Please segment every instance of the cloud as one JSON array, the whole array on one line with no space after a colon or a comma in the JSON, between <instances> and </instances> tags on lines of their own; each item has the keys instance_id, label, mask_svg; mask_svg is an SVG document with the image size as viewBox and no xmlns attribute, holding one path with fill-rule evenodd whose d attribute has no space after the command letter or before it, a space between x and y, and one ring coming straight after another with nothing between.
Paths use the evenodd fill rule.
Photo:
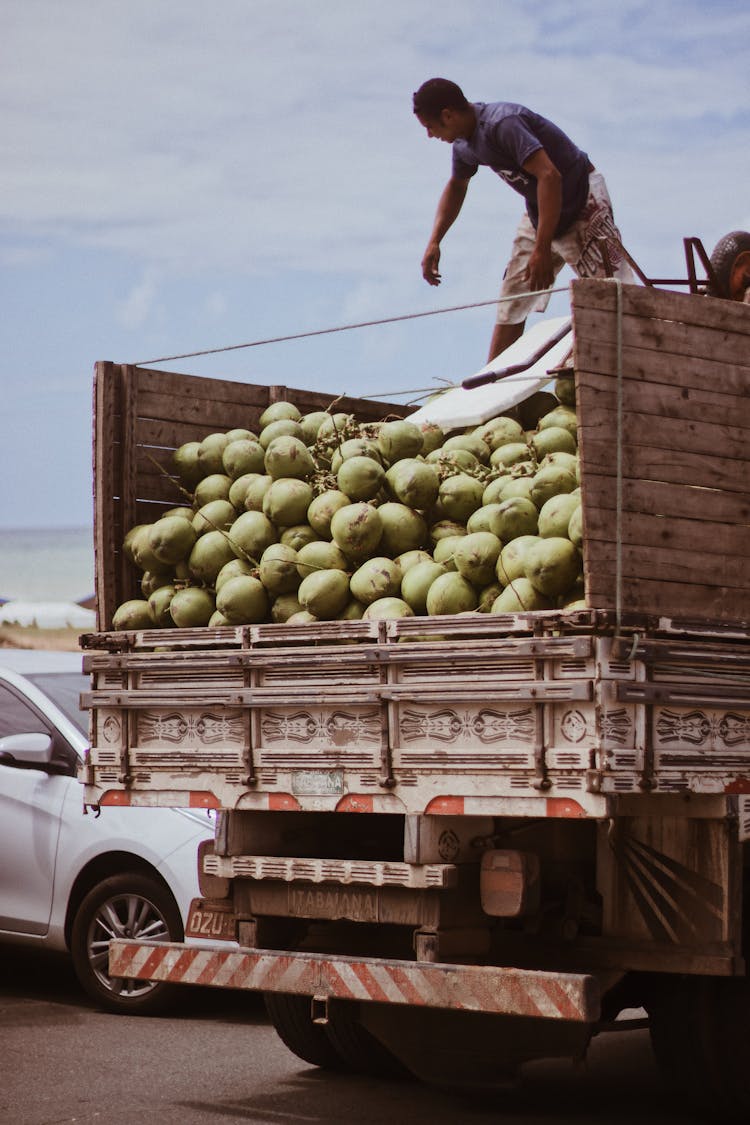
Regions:
<instances>
[{"instance_id":1,"label":"cloud","mask_svg":"<svg viewBox=\"0 0 750 1125\"><path fill-rule=\"evenodd\" d=\"M133 286L125 298L118 303L116 313L118 322L128 329L134 329L143 326L154 313L155 305L159 289L157 278L153 270L147 269L137 284Z\"/></svg>"}]
</instances>

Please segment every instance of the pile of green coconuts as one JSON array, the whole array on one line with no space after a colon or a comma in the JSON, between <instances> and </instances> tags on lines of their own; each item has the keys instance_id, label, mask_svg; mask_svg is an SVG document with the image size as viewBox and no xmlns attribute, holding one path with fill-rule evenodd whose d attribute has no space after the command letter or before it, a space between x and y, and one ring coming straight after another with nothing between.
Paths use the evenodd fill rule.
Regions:
<instances>
[{"instance_id":1,"label":"pile of green coconuts","mask_svg":"<svg viewBox=\"0 0 750 1125\"><path fill-rule=\"evenodd\" d=\"M173 468L187 503L128 531L122 548L140 576L142 598L125 601L115 611L112 626L116 631L173 627L185 628L429 616L475 612L501 614L532 610L585 608L582 573L582 528L573 373L557 375L552 393L537 395L544 412L525 430L513 410L463 432L446 433L434 424L415 425L406 418L362 423L350 414L320 411L303 414L292 402L273 402L260 417L256 433L245 429L213 432L174 451Z\"/></svg>"}]
</instances>

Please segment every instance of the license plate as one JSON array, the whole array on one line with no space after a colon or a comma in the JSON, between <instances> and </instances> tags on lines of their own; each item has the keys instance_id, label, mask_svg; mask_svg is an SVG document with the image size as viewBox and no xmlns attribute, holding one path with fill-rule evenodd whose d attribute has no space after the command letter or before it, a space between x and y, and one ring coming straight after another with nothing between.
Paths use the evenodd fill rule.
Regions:
<instances>
[{"instance_id":1,"label":"license plate","mask_svg":"<svg viewBox=\"0 0 750 1125\"><path fill-rule=\"evenodd\" d=\"M344 794L344 783L343 770L332 769L334 770L315 770L297 771L292 774L292 791L295 795L324 796L332 795L336 796Z\"/></svg>"},{"instance_id":2,"label":"license plate","mask_svg":"<svg viewBox=\"0 0 750 1125\"><path fill-rule=\"evenodd\" d=\"M209 906L199 899L192 902L189 910L185 936L191 938L237 941L237 917L232 911Z\"/></svg>"}]
</instances>

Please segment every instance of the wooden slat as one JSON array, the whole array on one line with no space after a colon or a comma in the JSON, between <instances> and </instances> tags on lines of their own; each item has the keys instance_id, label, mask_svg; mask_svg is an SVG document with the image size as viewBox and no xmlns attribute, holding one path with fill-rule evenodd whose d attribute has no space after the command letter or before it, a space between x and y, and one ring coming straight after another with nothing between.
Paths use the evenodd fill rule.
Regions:
<instances>
[{"instance_id":1,"label":"wooden slat","mask_svg":"<svg viewBox=\"0 0 750 1125\"><path fill-rule=\"evenodd\" d=\"M722 362L722 358L700 359L694 356L684 357L669 356L665 363L661 353L649 348L634 346L626 340L623 344L623 370L630 385L642 382L688 389L700 389L719 396L725 394L744 395L750 385L750 354L746 355L741 363ZM617 353L615 341L609 338L596 338L587 336L588 325L577 326L577 339L584 345L590 372L578 372L579 379L593 372L610 374L598 377L613 378L617 368Z\"/></svg>"},{"instance_id":2,"label":"wooden slat","mask_svg":"<svg viewBox=\"0 0 750 1125\"><path fill-rule=\"evenodd\" d=\"M657 520L646 518L639 512L624 511L622 515L622 533L624 542L634 545L668 548L676 552L698 552L710 555L726 556L739 549L739 558L746 560L750 557L750 526L728 527L709 518L703 521L674 516ZM614 542L616 538L616 522L613 509L591 508L587 512L585 531L587 543L596 540ZM707 504L707 516L711 515L711 506Z\"/></svg>"},{"instance_id":3,"label":"wooden slat","mask_svg":"<svg viewBox=\"0 0 750 1125\"><path fill-rule=\"evenodd\" d=\"M679 551L672 548L628 543L624 542L620 550L622 574L635 580L653 579L660 581L711 584L742 589L747 585L747 561L745 556L722 554L706 555L699 551ZM598 540L595 549L596 566L614 573L617 551L616 542Z\"/></svg>"},{"instance_id":4,"label":"wooden slat","mask_svg":"<svg viewBox=\"0 0 750 1125\"><path fill-rule=\"evenodd\" d=\"M750 334L750 307L741 303L634 285L622 286L623 309L626 314L638 317L710 328L714 331ZM616 286L591 279L575 279L571 286L577 325L579 315L587 310L601 310L614 313L616 308Z\"/></svg>"},{"instance_id":5,"label":"wooden slat","mask_svg":"<svg viewBox=\"0 0 750 1125\"><path fill-rule=\"evenodd\" d=\"M622 455L622 474L627 481L671 482L686 488L710 489L745 493L747 486L747 463L738 457L711 456L708 452L687 451L673 446L671 442L679 439L679 423L672 428L665 426L665 441L663 447L656 443L657 427L643 425L642 438L650 437L653 445L624 441ZM615 476L617 469L615 449L606 436L594 441L583 428L579 431L582 472L584 479L590 472ZM606 427L600 427L597 432L606 434ZM632 419L632 430L636 431L636 421Z\"/></svg>"},{"instance_id":6,"label":"wooden slat","mask_svg":"<svg viewBox=\"0 0 750 1125\"><path fill-rule=\"evenodd\" d=\"M680 616L690 619L706 618L721 621L750 621L750 592L740 592L736 589L696 584L661 582L653 580L646 582L636 578L623 582L622 605L627 612L669 616L678 607ZM587 601L593 609L612 609L615 605L615 586L614 575L603 572L595 572L587 576Z\"/></svg>"},{"instance_id":7,"label":"wooden slat","mask_svg":"<svg viewBox=\"0 0 750 1125\"><path fill-rule=\"evenodd\" d=\"M122 474L121 449L115 430L115 417L120 415L119 383L114 365L110 363L100 363L95 366L93 391L95 427L93 446L95 583L97 594L97 628L102 629L108 625L117 603L117 587L113 565L117 543L121 536L120 512L112 497Z\"/></svg>"},{"instance_id":8,"label":"wooden slat","mask_svg":"<svg viewBox=\"0 0 750 1125\"><path fill-rule=\"evenodd\" d=\"M736 394L720 382L715 387L711 381L702 380L697 387L684 386L683 379L684 369L673 375L670 382L661 383L656 381L643 382L633 379L629 370L623 383L622 408L628 418L636 414L652 415L661 418L677 418L688 421L697 421L736 428L744 434L750 427L750 406L747 401L750 390L750 368L746 368L746 378ZM592 409L600 402L604 409L611 408L612 396L617 394L614 375L580 371L578 375L578 384L586 398L587 406L586 423L595 423Z\"/></svg>"},{"instance_id":9,"label":"wooden slat","mask_svg":"<svg viewBox=\"0 0 750 1125\"><path fill-rule=\"evenodd\" d=\"M750 523L750 491L735 492L687 487L680 483L628 480L623 497L623 511L642 513L658 517L673 517L721 523L731 527ZM584 515L590 510L614 511L616 507L616 482L613 466L608 462L606 475L598 471L585 473L583 487ZM657 532L663 526L659 522Z\"/></svg>"}]
</instances>

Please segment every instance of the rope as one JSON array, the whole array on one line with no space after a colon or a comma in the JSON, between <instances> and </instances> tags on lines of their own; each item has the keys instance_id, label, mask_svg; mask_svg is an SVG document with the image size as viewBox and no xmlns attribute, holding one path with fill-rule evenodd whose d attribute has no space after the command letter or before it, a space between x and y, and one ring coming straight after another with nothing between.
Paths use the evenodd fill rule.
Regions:
<instances>
[{"instance_id":1,"label":"rope","mask_svg":"<svg viewBox=\"0 0 750 1125\"><path fill-rule=\"evenodd\" d=\"M568 287L563 286L483 301L384 318L369 321L353 323L327 328L256 340L250 342L172 355L137 362L132 366L145 367L170 361L215 354L341 332L393 323L498 304L526 297L548 295L567 291Z\"/></svg>"}]
</instances>

